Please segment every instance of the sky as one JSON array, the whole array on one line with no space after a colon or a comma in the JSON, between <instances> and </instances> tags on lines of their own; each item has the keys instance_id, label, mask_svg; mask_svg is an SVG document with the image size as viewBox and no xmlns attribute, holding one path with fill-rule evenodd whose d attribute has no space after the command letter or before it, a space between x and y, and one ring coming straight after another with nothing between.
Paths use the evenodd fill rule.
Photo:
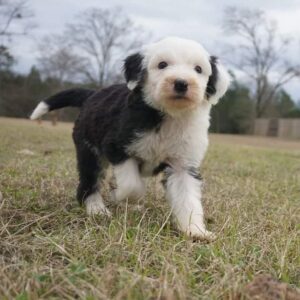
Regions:
<instances>
[{"instance_id":1,"label":"sky","mask_svg":"<svg viewBox=\"0 0 300 300\"><path fill-rule=\"evenodd\" d=\"M13 52L18 59L18 62L15 68L19 71L23 72L27 72L32 65L36 63L37 51L36 44L42 37L48 34L58 34L62 32L65 24L73 22L81 11L92 7L105 8L122 7L125 13L129 15L135 23L151 33L151 39L154 40L170 35L183 37L193 39L200 42L207 48L210 53L217 55L222 59L223 51L223 46L230 37L224 33L222 26L223 14L225 7L230 5L264 10L269 18L273 19L277 22L280 33L295 39L295 44L289 48L289 56L297 62L300 51L300 26L298 26L300 17L300 0L225 0L185 0L110 0L87 0L81 1L77 0L29 0L29 4L35 15L34 21L37 25L30 38L22 38L17 44L13 43ZM300 100L299 82L295 80L286 86L287 91L292 95L295 100Z\"/></svg>"}]
</instances>

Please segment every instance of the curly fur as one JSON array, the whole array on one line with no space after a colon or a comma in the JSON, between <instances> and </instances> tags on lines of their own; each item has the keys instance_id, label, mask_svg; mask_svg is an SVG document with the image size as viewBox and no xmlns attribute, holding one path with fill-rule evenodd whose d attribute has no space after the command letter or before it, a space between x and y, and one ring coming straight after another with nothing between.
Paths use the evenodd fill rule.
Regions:
<instances>
[{"instance_id":1,"label":"curly fur","mask_svg":"<svg viewBox=\"0 0 300 300\"><path fill-rule=\"evenodd\" d=\"M78 202L86 204L88 213L109 213L103 202L101 194L101 182L109 165L113 165L117 188L111 192L111 201L120 201L126 198L142 198L145 192L144 178L164 171L166 195L179 228L184 232L194 237L209 239L213 238L213 234L206 230L201 203L201 178L197 171L205 154L208 145L209 109L225 94L229 84L229 77L225 69L214 56L210 56L201 45L193 41L176 38L166 38L156 43L146 46L139 52L128 56L124 62L124 73L127 84L114 85L99 91L80 89L73 89L61 92L41 102L31 116L36 119L48 111L67 106L76 106L81 107L79 116L75 123L73 137L76 148L79 176L77 194ZM184 88L175 88L175 81L184 82Z\"/></svg>"}]
</instances>

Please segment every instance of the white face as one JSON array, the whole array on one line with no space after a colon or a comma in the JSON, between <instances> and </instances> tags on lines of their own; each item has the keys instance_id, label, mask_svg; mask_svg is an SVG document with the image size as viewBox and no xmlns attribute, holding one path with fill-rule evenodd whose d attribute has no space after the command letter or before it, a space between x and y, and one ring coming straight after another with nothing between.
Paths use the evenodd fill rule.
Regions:
<instances>
[{"instance_id":1,"label":"white face","mask_svg":"<svg viewBox=\"0 0 300 300\"><path fill-rule=\"evenodd\" d=\"M216 57L210 56L206 50L198 43L194 41L175 37L169 37L155 43L145 46L141 52L133 54L127 57L124 62L124 73L128 88L131 90L138 88L143 90L144 100L151 106L157 109L172 115L177 115L183 112L191 111L198 107L203 103L216 104L220 98L224 95L230 83L230 76L226 70Z\"/></svg>"},{"instance_id":2,"label":"white face","mask_svg":"<svg viewBox=\"0 0 300 300\"><path fill-rule=\"evenodd\" d=\"M146 70L146 76L143 87L147 103L158 109L172 114L176 114L183 111L192 110L206 100L205 95L207 85L209 77L212 73L212 68L210 62L210 56L202 46L194 41L178 38L170 37L145 47L142 52L144 56L143 66Z\"/></svg>"}]
</instances>

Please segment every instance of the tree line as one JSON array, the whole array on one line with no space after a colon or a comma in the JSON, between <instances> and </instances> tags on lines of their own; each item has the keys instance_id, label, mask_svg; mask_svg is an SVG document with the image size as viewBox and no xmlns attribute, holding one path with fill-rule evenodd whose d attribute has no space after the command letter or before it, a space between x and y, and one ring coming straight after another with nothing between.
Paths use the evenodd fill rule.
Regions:
<instances>
[{"instance_id":1,"label":"tree line","mask_svg":"<svg viewBox=\"0 0 300 300\"><path fill-rule=\"evenodd\" d=\"M113 83L118 83L123 81L121 69L122 61L126 54L140 47L144 42L148 42L150 34L139 27L119 8L108 9L92 8L82 12L75 18L74 22L67 24L60 35L47 35L40 39L37 45L38 54L36 65L32 67L28 74L20 74L13 69L17 59L11 51L11 45L19 40L20 36L30 35L34 30L34 13L29 6L27 0L0 0L0 116L17 117L23 118L28 116L37 102L49 95L60 90L74 86L101 88ZM232 74L232 84L227 94L212 111L212 120L211 131L227 133L247 133L251 132L255 118L270 117L292 118L300 117L300 108L284 89L285 84L298 77L300 68L285 54L294 41L280 35L275 23L259 10L242 9L235 7L227 7L224 13L224 22L223 27L226 34L234 37L234 43L222 46L227 50L226 58ZM60 119L67 121L73 120L76 114L71 108L61 111ZM235 75L236 71L242 73L243 80L238 80Z\"/></svg>"}]
</instances>

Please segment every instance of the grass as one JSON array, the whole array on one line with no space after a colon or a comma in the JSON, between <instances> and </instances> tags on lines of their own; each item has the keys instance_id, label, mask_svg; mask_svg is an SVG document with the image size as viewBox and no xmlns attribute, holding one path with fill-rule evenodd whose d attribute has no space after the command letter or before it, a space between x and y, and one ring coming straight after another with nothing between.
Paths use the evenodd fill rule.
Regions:
<instances>
[{"instance_id":1,"label":"grass","mask_svg":"<svg viewBox=\"0 0 300 300\"><path fill-rule=\"evenodd\" d=\"M300 158L299 142L285 148L285 142L279 147L274 148L269 142L266 147L262 139L248 138L251 143L239 143L239 139L223 136L214 136L201 171L205 180L203 199L209 229L218 233L218 239L213 243L194 242L180 234L169 220L169 209L155 180L149 183L149 192L143 203L124 203L112 209L113 219L97 217L90 219L75 201L75 191L77 182L74 150L71 138L71 127L68 123L53 127L45 123L41 126L26 121L1 118L0 123L0 188L3 198L0 208L0 299L111 299L233 299L242 286L259 273L269 273L282 281L300 287Z\"/></svg>"}]
</instances>

